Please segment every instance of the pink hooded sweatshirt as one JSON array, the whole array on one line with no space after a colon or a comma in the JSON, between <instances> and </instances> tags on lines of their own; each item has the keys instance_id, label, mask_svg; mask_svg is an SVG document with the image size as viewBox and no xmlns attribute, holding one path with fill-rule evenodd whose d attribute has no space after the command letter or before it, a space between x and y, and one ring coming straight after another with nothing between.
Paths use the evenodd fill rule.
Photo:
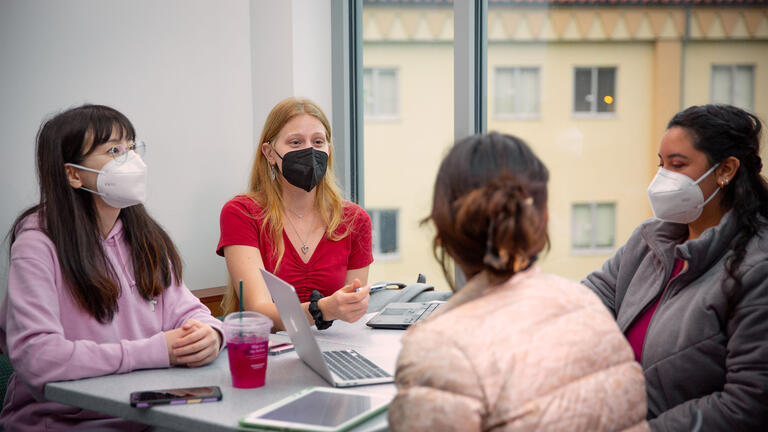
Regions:
<instances>
[{"instance_id":1,"label":"pink hooded sweatshirt","mask_svg":"<svg viewBox=\"0 0 768 432\"><path fill-rule=\"evenodd\" d=\"M141 297L136 286L129 246L123 236L122 222L118 220L109 234L102 242L107 257L117 273L121 294L118 300L119 309L111 322L104 324L98 322L76 304L62 275L54 243L40 230L38 218L34 213L18 226L16 240L12 246L7 295L0 309L0 347L10 359L15 371L10 379L0 418L0 423L7 431L76 430L137 430L147 426L44 400L44 385L49 382L131 372L138 369L170 367L164 332L181 326L190 318L206 323L221 333L221 324L183 283L170 285L162 294L150 302Z\"/></svg>"}]
</instances>

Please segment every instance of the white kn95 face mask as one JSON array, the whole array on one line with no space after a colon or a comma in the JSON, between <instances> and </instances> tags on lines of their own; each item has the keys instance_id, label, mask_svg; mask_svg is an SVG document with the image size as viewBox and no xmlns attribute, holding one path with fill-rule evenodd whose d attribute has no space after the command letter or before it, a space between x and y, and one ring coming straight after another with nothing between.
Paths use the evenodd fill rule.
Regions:
<instances>
[{"instance_id":1,"label":"white kn95 face mask","mask_svg":"<svg viewBox=\"0 0 768 432\"><path fill-rule=\"evenodd\" d=\"M719 188L708 198L704 200L703 194L698 184L715 170L720 163L717 163L695 181L686 175L665 169L660 167L656 175L648 187L647 193L654 216L664 221L687 224L693 222L700 216L705 205L717 195Z\"/></svg>"},{"instance_id":2,"label":"white kn95 face mask","mask_svg":"<svg viewBox=\"0 0 768 432\"><path fill-rule=\"evenodd\" d=\"M65 164L87 171L97 173L97 192L82 186L84 190L100 196L109 205L115 208L124 208L143 203L146 199L147 179L147 166L136 152L131 150L127 154L127 158L122 164L114 160L109 161L100 171L72 163Z\"/></svg>"}]
</instances>

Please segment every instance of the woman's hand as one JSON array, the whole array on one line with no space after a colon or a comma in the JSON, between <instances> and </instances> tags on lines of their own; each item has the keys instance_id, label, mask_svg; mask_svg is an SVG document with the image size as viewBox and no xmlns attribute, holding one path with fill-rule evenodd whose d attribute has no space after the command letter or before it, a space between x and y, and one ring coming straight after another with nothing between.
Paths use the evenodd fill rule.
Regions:
<instances>
[{"instance_id":1,"label":"woman's hand","mask_svg":"<svg viewBox=\"0 0 768 432\"><path fill-rule=\"evenodd\" d=\"M349 322L354 322L361 318L367 311L370 285L363 287L359 279L355 279L352 284L347 285L343 287L330 296L322 298L318 302L318 306L323 313L323 319L327 321L338 319Z\"/></svg>"},{"instance_id":2,"label":"woman's hand","mask_svg":"<svg viewBox=\"0 0 768 432\"><path fill-rule=\"evenodd\" d=\"M180 364L177 360L173 352L173 344L187 333L181 328L178 328L170 330L164 332L169 359L169 365L174 366Z\"/></svg>"},{"instance_id":3,"label":"woman's hand","mask_svg":"<svg viewBox=\"0 0 768 432\"><path fill-rule=\"evenodd\" d=\"M204 365L213 361L218 355L221 344L221 335L209 325L190 318L184 323L182 327L165 332L166 340L169 354L169 358L171 365L186 365L190 367L195 367Z\"/></svg>"}]
</instances>

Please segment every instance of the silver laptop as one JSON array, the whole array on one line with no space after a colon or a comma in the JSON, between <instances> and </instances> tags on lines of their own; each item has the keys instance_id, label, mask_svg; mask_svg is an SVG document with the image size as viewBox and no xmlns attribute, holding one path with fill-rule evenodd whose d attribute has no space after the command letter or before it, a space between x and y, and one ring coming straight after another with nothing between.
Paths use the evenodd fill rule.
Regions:
<instances>
[{"instance_id":1,"label":"silver laptop","mask_svg":"<svg viewBox=\"0 0 768 432\"><path fill-rule=\"evenodd\" d=\"M294 287L264 269L260 269L262 275L277 307L279 314L300 358L312 369L335 387L346 387L387 383L393 382L393 376L354 350L321 351L313 334L295 291Z\"/></svg>"},{"instance_id":2,"label":"silver laptop","mask_svg":"<svg viewBox=\"0 0 768 432\"><path fill-rule=\"evenodd\" d=\"M367 322L366 325L373 328L392 329L406 329L411 325L427 317L441 306L444 302L413 302L409 303L389 303L376 315Z\"/></svg>"}]
</instances>

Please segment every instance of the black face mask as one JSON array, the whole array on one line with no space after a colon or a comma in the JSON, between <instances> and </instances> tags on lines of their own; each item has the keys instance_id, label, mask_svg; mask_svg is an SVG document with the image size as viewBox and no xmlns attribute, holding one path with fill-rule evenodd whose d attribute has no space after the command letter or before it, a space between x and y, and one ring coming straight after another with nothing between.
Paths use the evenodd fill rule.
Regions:
<instances>
[{"instance_id":1,"label":"black face mask","mask_svg":"<svg viewBox=\"0 0 768 432\"><path fill-rule=\"evenodd\" d=\"M291 184L309 192L317 186L324 176L327 169L328 154L310 147L304 149L288 152L284 156L280 156L275 150L275 154L282 159L282 170L281 175Z\"/></svg>"}]
</instances>

